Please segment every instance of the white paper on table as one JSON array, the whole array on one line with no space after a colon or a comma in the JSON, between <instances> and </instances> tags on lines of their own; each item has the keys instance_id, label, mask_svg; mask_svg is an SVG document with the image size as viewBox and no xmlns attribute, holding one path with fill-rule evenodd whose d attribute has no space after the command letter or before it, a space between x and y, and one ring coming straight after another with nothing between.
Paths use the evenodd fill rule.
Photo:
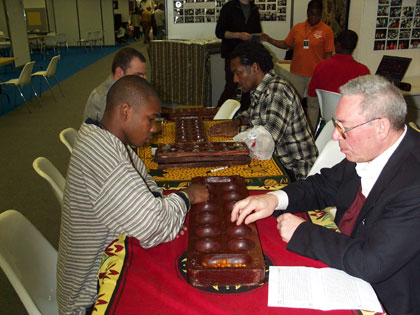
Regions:
<instances>
[{"instance_id":1,"label":"white paper on table","mask_svg":"<svg viewBox=\"0 0 420 315\"><path fill-rule=\"evenodd\" d=\"M331 268L294 267L270 266L269 271L269 279L268 306L286 307L293 308L304 308L324 310L345 309L373 311L376 312L383 312L381 305L371 285L367 282L363 280L349 275L343 271Z\"/></svg>"}]
</instances>

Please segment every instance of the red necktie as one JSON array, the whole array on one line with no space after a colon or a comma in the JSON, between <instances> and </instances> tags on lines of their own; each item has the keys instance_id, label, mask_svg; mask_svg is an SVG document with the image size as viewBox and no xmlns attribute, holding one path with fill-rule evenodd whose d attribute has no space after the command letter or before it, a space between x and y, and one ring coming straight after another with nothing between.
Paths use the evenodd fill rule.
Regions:
<instances>
[{"instance_id":1,"label":"red necktie","mask_svg":"<svg viewBox=\"0 0 420 315\"><path fill-rule=\"evenodd\" d=\"M360 186L356 195L355 199L352 204L349 208L344 214L339 224L339 230L344 234L349 236L352 234L353 228L357 219L361 209L366 199L361 190L361 186Z\"/></svg>"}]
</instances>

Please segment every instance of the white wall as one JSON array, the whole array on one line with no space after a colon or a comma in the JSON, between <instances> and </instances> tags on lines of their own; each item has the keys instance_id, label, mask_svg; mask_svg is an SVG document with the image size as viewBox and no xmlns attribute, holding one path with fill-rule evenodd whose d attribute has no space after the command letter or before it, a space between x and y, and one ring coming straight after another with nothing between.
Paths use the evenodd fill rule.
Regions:
<instances>
[{"instance_id":1,"label":"white wall","mask_svg":"<svg viewBox=\"0 0 420 315\"><path fill-rule=\"evenodd\" d=\"M16 56L15 66L20 66L25 64L30 61L30 53L29 46L27 38L26 23L24 16L24 9L22 0L4 0L4 2L8 18L9 28L9 32L12 44L13 54L15 58Z\"/></svg>"},{"instance_id":2,"label":"white wall","mask_svg":"<svg viewBox=\"0 0 420 315\"><path fill-rule=\"evenodd\" d=\"M353 55L356 60L366 65L374 74L384 54L387 55L405 57L409 57L413 59L406 73L405 77L419 76L420 72L420 49L390 50L377 51L373 50L376 24L377 1L351 0L350 5L349 28L357 32L359 36L359 40L357 48Z\"/></svg>"},{"instance_id":3,"label":"white wall","mask_svg":"<svg viewBox=\"0 0 420 315\"><path fill-rule=\"evenodd\" d=\"M68 44L73 46L77 45L77 40L85 37L87 31L95 31L104 29L105 45L115 45L114 33L112 4L112 0L54 0L54 6L56 30L57 33L65 33Z\"/></svg>"},{"instance_id":4,"label":"white wall","mask_svg":"<svg viewBox=\"0 0 420 315\"><path fill-rule=\"evenodd\" d=\"M102 0L102 18L104 37L104 45L115 45L114 20L113 22L113 7L112 0Z\"/></svg>"},{"instance_id":5,"label":"white wall","mask_svg":"<svg viewBox=\"0 0 420 315\"><path fill-rule=\"evenodd\" d=\"M24 0L24 7L27 8L42 8L46 7L45 0Z\"/></svg>"},{"instance_id":6,"label":"white wall","mask_svg":"<svg viewBox=\"0 0 420 315\"><path fill-rule=\"evenodd\" d=\"M3 0L0 0L0 31L7 35L9 34L8 29L7 23L6 16L4 9Z\"/></svg>"},{"instance_id":7,"label":"white wall","mask_svg":"<svg viewBox=\"0 0 420 315\"><path fill-rule=\"evenodd\" d=\"M88 31L92 32L97 31L102 29L101 12L101 3L100 5L101 0L92 0L88 1L84 0L79 0L78 3L79 25L82 38Z\"/></svg>"},{"instance_id":8,"label":"white wall","mask_svg":"<svg viewBox=\"0 0 420 315\"><path fill-rule=\"evenodd\" d=\"M80 38L78 22L76 0L54 0L55 20L57 33L62 33L66 35L66 39L69 45L77 45L77 41Z\"/></svg>"}]
</instances>

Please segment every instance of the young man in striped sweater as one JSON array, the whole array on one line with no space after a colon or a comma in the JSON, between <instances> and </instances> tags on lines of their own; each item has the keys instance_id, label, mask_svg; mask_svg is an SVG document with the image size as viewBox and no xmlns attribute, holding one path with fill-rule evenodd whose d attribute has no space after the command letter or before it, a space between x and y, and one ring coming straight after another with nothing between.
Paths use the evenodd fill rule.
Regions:
<instances>
[{"instance_id":1,"label":"young man in striped sweater","mask_svg":"<svg viewBox=\"0 0 420 315\"><path fill-rule=\"evenodd\" d=\"M193 185L180 192L163 197L162 191L148 173L144 164L131 147L142 146L156 129L155 119L160 113L161 102L157 94L146 80L135 75L123 76L112 86L107 96L107 106L102 120L98 122L89 119L81 125L71 158L67 175L63 206L57 270L57 295L60 314L86 314L95 302L97 293L97 275L103 251L120 233L137 238L143 248L149 248L174 239L182 227L191 204L202 202L208 199L208 189L202 185Z\"/></svg>"}]
</instances>

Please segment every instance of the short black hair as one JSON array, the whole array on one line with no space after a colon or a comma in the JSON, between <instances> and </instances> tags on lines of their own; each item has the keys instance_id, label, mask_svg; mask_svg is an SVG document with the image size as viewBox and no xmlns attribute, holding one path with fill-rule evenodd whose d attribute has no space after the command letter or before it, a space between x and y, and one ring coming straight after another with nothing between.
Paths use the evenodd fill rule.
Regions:
<instances>
[{"instance_id":1,"label":"short black hair","mask_svg":"<svg viewBox=\"0 0 420 315\"><path fill-rule=\"evenodd\" d=\"M155 97L159 98L157 93L148 81L136 75L128 75L122 77L114 83L108 92L106 100L106 111L112 110L112 109L121 104L126 103L134 107L140 106L146 100L151 97Z\"/></svg>"},{"instance_id":2,"label":"short black hair","mask_svg":"<svg viewBox=\"0 0 420 315\"><path fill-rule=\"evenodd\" d=\"M354 31L350 30L344 30L338 34L336 38L336 42L340 43L342 49L346 50L350 53L352 53L356 47L358 40L358 36Z\"/></svg>"},{"instance_id":3,"label":"short black hair","mask_svg":"<svg viewBox=\"0 0 420 315\"><path fill-rule=\"evenodd\" d=\"M318 10L322 11L323 9L323 4L321 0L311 0L308 4L307 8L308 10L311 9Z\"/></svg>"},{"instance_id":4,"label":"short black hair","mask_svg":"<svg viewBox=\"0 0 420 315\"><path fill-rule=\"evenodd\" d=\"M264 73L266 73L273 69L274 65L271 54L262 44L252 40L248 41L245 41L236 46L232 53L230 57L231 60L238 57L240 58L240 63L246 66L250 66L254 63L258 64L258 65Z\"/></svg>"},{"instance_id":5,"label":"short black hair","mask_svg":"<svg viewBox=\"0 0 420 315\"><path fill-rule=\"evenodd\" d=\"M133 58L138 58L141 62L146 63L146 60L142 53L135 49L130 47L126 47L117 52L117 53L114 57L112 65L112 73L115 74L115 71L117 67L119 67L124 71L129 67L130 63Z\"/></svg>"}]
</instances>

